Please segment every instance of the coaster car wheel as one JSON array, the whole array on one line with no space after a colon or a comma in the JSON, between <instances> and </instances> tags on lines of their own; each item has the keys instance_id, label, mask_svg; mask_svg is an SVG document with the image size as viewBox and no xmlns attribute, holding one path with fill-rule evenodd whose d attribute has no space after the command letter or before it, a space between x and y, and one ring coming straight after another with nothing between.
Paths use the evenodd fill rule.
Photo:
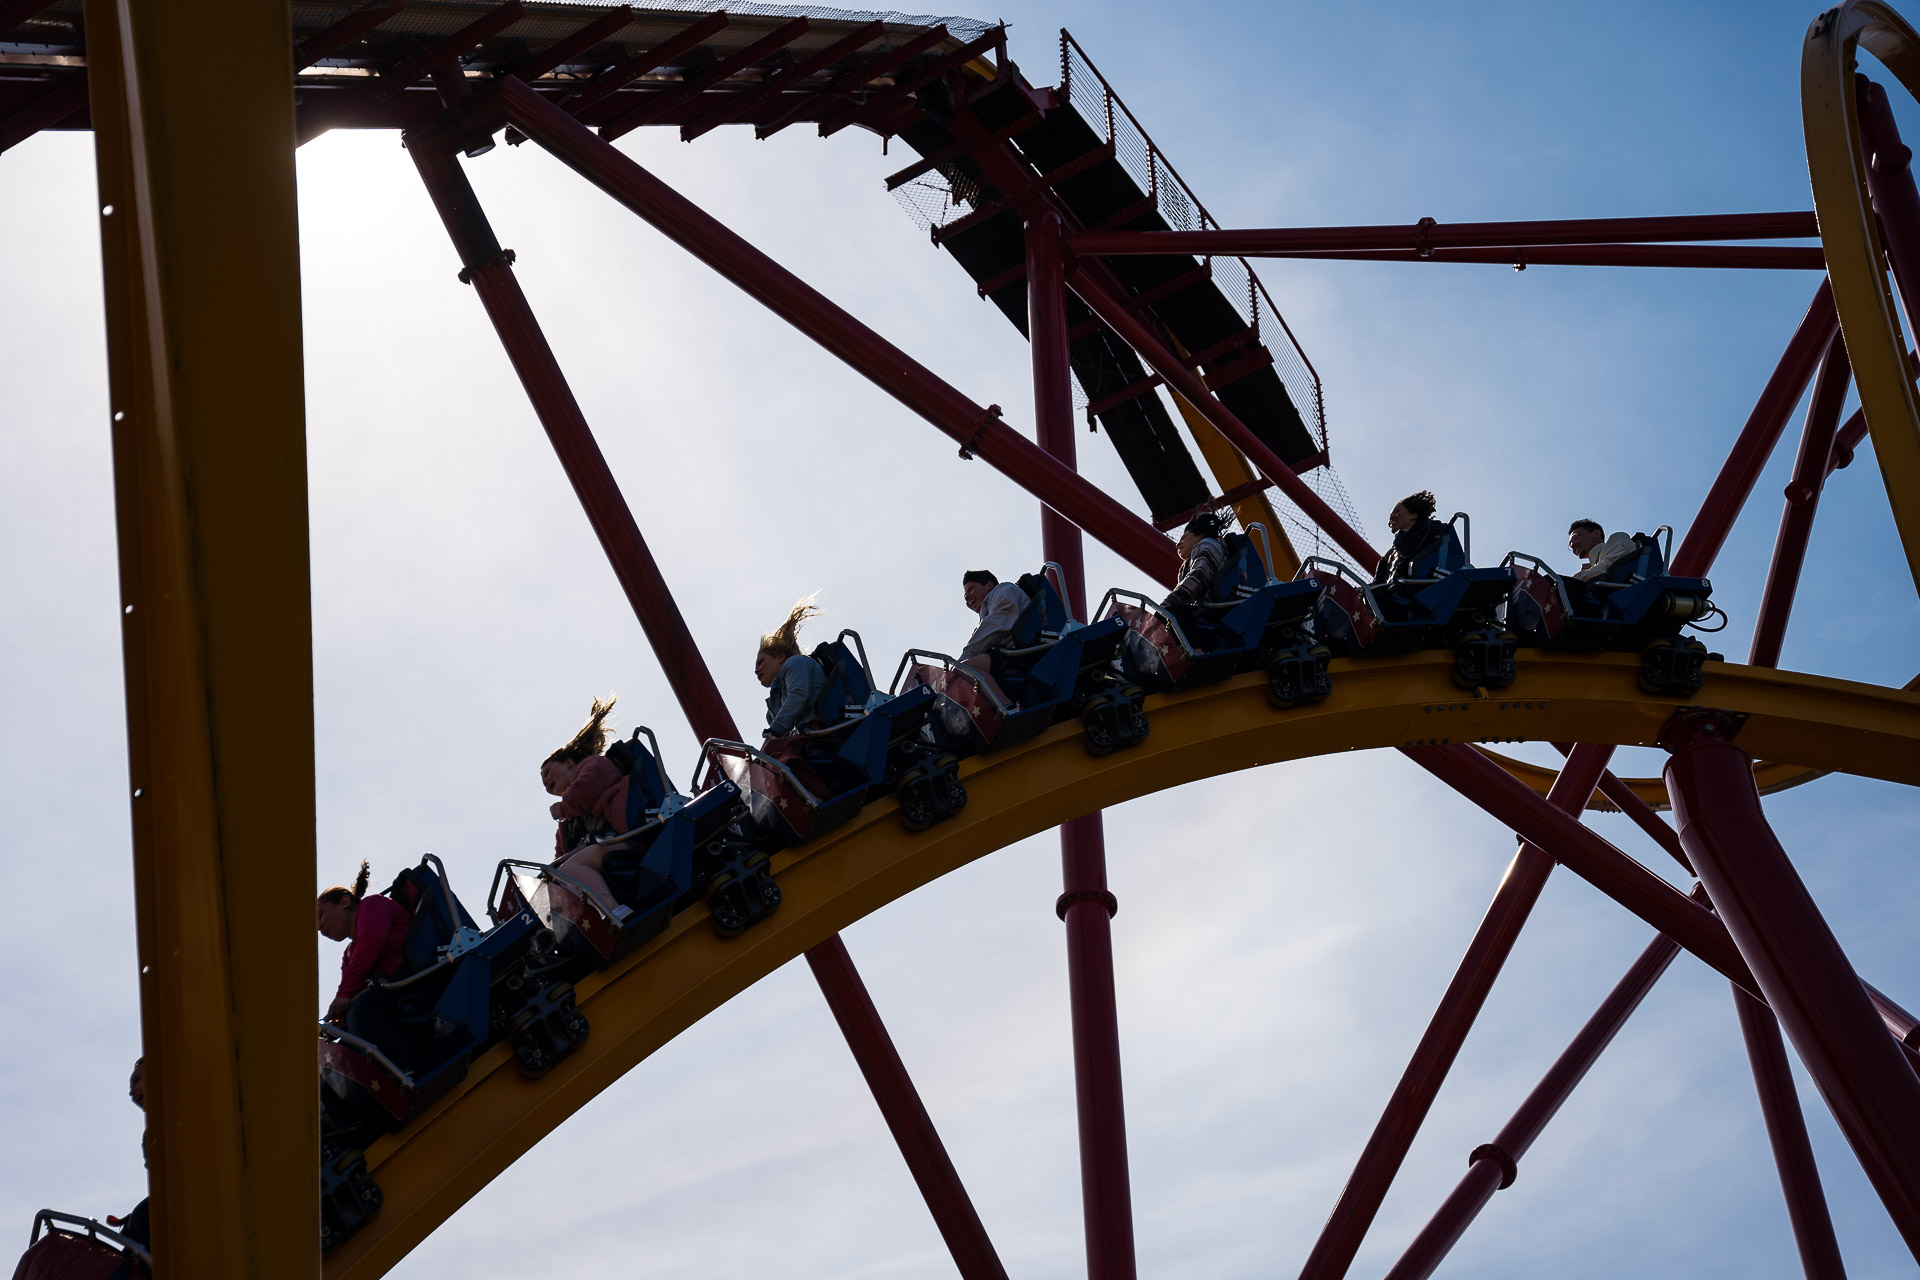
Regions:
<instances>
[{"instance_id":1,"label":"coaster car wheel","mask_svg":"<svg viewBox=\"0 0 1920 1280\"><path fill-rule=\"evenodd\" d=\"M1084 744L1089 754L1095 757L1104 757L1121 745L1118 719L1112 695L1103 694L1089 702L1083 714Z\"/></svg>"},{"instance_id":2,"label":"coaster car wheel","mask_svg":"<svg viewBox=\"0 0 1920 1280\"><path fill-rule=\"evenodd\" d=\"M532 1010L527 1010L514 1019L510 1040L512 1050L523 1074L530 1079L539 1078L552 1069L559 1057L547 1034L545 1026Z\"/></svg>"},{"instance_id":3,"label":"coaster car wheel","mask_svg":"<svg viewBox=\"0 0 1920 1280\"><path fill-rule=\"evenodd\" d=\"M1122 746L1136 746L1146 738L1151 727L1143 708L1144 690L1137 686L1132 686L1122 692L1123 702L1117 706L1117 721Z\"/></svg>"},{"instance_id":4,"label":"coaster car wheel","mask_svg":"<svg viewBox=\"0 0 1920 1280\"><path fill-rule=\"evenodd\" d=\"M1651 694L1687 697L1697 693L1703 685L1704 677L1702 665L1709 655L1706 646L1700 641L1685 636L1657 637L1642 650L1642 668L1639 679L1640 688Z\"/></svg>"},{"instance_id":5,"label":"coaster car wheel","mask_svg":"<svg viewBox=\"0 0 1920 1280\"><path fill-rule=\"evenodd\" d=\"M902 779L897 788L899 811L903 826L910 832L924 831L940 817L933 785L923 767L911 770Z\"/></svg>"},{"instance_id":6,"label":"coaster car wheel","mask_svg":"<svg viewBox=\"0 0 1920 1280\"><path fill-rule=\"evenodd\" d=\"M707 901L716 931L724 938L734 938L745 930L752 921L736 878L730 873L722 873L714 878L708 887Z\"/></svg>"},{"instance_id":7,"label":"coaster car wheel","mask_svg":"<svg viewBox=\"0 0 1920 1280\"><path fill-rule=\"evenodd\" d=\"M1491 629L1470 633L1455 644L1454 682L1458 687L1469 690L1477 688L1500 689L1510 686L1518 673L1514 658L1519 638L1512 632Z\"/></svg>"},{"instance_id":8,"label":"coaster car wheel","mask_svg":"<svg viewBox=\"0 0 1920 1280\"><path fill-rule=\"evenodd\" d=\"M955 815L965 807L968 799L966 789L957 776L957 761L953 761L945 770L934 776L933 785L939 818L944 819Z\"/></svg>"},{"instance_id":9,"label":"coaster car wheel","mask_svg":"<svg viewBox=\"0 0 1920 1280\"><path fill-rule=\"evenodd\" d=\"M758 855L748 860L744 867L748 875L740 893L750 914L749 925L776 911L782 902L781 890L772 873L770 859L764 855Z\"/></svg>"}]
</instances>

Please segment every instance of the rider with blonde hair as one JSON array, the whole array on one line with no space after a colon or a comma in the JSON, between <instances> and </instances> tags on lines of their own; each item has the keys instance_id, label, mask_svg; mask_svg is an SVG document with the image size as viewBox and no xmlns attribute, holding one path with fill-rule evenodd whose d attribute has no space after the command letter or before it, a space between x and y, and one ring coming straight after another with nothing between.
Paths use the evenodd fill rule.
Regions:
<instances>
[{"instance_id":1,"label":"rider with blonde hair","mask_svg":"<svg viewBox=\"0 0 1920 1280\"><path fill-rule=\"evenodd\" d=\"M819 662L801 652L798 633L806 621L820 613L812 594L796 603L780 626L761 637L753 669L761 685L770 689L764 738L769 742L787 737L818 724L813 708L826 683L826 674Z\"/></svg>"},{"instance_id":2,"label":"rider with blonde hair","mask_svg":"<svg viewBox=\"0 0 1920 1280\"><path fill-rule=\"evenodd\" d=\"M617 922L630 914L630 909L618 902L604 878L601 867L608 847L589 839L623 831L630 780L604 754L608 739L607 720L618 698L593 699L589 718L565 745L552 752L541 764L540 777L547 792L558 798L549 811L557 821L555 865L590 891Z\"/></svg>"}]
</instances>

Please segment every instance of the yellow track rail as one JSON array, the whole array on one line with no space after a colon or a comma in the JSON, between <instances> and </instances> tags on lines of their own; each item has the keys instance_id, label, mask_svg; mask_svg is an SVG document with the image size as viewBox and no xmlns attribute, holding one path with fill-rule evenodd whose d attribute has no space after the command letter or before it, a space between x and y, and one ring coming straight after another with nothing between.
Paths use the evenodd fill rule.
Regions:
<instances>
[{"instance_id":1,"label":"yellow track rail","mask_svg":"<svg viewBox=\"0 0 1920 1280\"><path fill-rule=\"evenodd\" d=\"M831 934L974 859L1084 813L1206 777L1296 758L1373 748L1496 740L1567 741L1649 746L1681 701L1642 693L1635 656L1523 654L1519 680L1501 695L1465 696L1450 684L1452 654L1434 651L1396 659L1333 663L1334 694L1322 705L1277 713L1267 704L1264 677L1256 675L1149 702L1153 732L1142 746L1097 760L1085 754L1078 725L1064 725L1015 749L966 762L962 772L971 800L959 816L915 836L902 829L891 801L873 804L843 827L773 860L785 900L780 911L731 942L716 937L700 907L679 916L666 933L618 965L577 984L578 999L594 1028L588 1041L540 1082L523 1080L508 1049L498 1045L476 1061L465 1081L399 1134L382 1139L367 1154L386 1206L325 1265L328 1280L369 1280L382 1274L496 1175L619 1077L728 999ZM1920 784L1920 693L1758 668L1710 662L1699 703L1747 715L1738 740L1750 751L1786 765Z\"/></svg>"},{"instance_id":2,"label":"yellow track rail","mask_svg":"<svg viewBox=\"0 0 1920 1280\"><path fill-rule=\"evenodd\" d=\"M1901 336L1895 300L1884 269L1884 254L1866 182L1866 162L1860 141L1854 77L1856 49L1863 47L1877 57L1910 93L1920 98L1920 36L1889 6L1876 0L1851 0L1814 18L1803 46L1801 85L1803 121L1812 192L1832 289L1853 373L1899 533L1915 583L1920 586L1920 400L1908 370L1907 345Z\"/></svg>"}]
</instances>

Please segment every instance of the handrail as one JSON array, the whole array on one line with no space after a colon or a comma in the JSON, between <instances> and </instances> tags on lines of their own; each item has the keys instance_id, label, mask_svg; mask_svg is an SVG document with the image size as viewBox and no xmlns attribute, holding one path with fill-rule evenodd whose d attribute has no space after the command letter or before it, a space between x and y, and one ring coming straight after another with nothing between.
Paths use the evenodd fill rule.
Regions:
<instances>
[{"instance_id":1,"label":"handrail","mask_svg":"<svg viewBox=\"0 0 1920 1280\"><path fill-rule=\"evenodd\" d=\"M633 731L634 735L645 733L651 746L651 752L662 781L668 793L673 794L676 790L665 768L664 761L656 738L650 727L643 725L636 725Z\"/></svg>"},{"instance_id":2,"label":"handrail","mask_svg":"<svg viewBox=\"0 0 1920 1280\"><path fill-rule=\"evenodd\" d=\"M1071 599L1066 587L1064 570L1058 562L1044 560L1042 568L1042 579L1050 568L1054 574L1055 586L1069 620L1075 621L1071 611Z\"/></svg>"},{"instance_id":3,"label":"handrail","mask_svg":"<svg viewBox=\"0 0 1920 1280\"><path fill-rule=\"evenodd\" d=\"M1471 550L1471 523L1470 516L1465 511L1457 511L1450 518L1448 522L1449 527L1461 523L1465 531L1462 539L1465 567L1472 567L1473 561Z\"/></svg>"},{"instance_id":4,"label":"handrail","mask_svg":"<svg viewBox=\"0 0 1920 1280\"><path fill-rule=\"evenodd\" d=\"M449 880L443 863L437 855L430 852L423 855L422 863L431 863L436 872L446 903L450 926L456 933L461 928L460 919L461 911L457 900L452 893Z\"/></svg>"},{"instance_id":5,"label":"handrail","mask_svg":"<svg viewBox=\"0 0 1920 1280\"><path fill-rule=\"evenodd\" d=\"M1657 543L1662 532L1666 534L1665 545L1662 552L1663 560L1663 568L1670 570L1673 527L1669 524L1659 526L1654 530L1653 537Z\"/></svg>"},{"instance_id":6,"label":"handrail","mask_svg":"<svg viewBox=\"0 0 1920 1280\"><path fill-rule=\"evenodd\" d=\"M1257 530L1262 547L1262 566L1266 573L1266 581L1268 585L1274 585L1280 581L1273 573L1273 560L1269 536L1269 532L1263 522L1256 521L1245 526L1247 533L1250 537Z\"/></svg>"},{"instance_id":7,"label":"handrail","mask_svg":"<svg viewBox=\"0 0 1920 1280\"><path fill-rule=\"evenodd\" d=\"M852 635L854 645L858 653L863 673L867 681L870 692L873 688L872 668L865 651L863 642L859 634L850 627L842 630L836 638L836 643Z\"/></svg>"},{"instance_id":8,"label":"handrail","mask_svg":"<svg viewBox=\"0 0 1920 1280\"><path fill-rule=\"evenodd\" d=\"M396 1079L404 1090L412 1093L417 1087L414 1078L391 1060L378 1047L334 1024L322 1021L319 1025L321 1037L354 1049L380 1066Z\"/></svg>"},{"instance_id":9,"label":"handrail","mask_svg":"<svg viewBox=\"0 0 1920 1280\"><path fill-rule=\"evenodd\" d=\"M129 1237L93 1219L49 1209L41 1209L36 1215L30 1233L29 1248L40 1239L43 1225L50 1232L55 1223L84 1228L89 1238L100 1241L129 1254L151 1272L153 1262L147 1249Z\"/></svg>"}]
</instances>

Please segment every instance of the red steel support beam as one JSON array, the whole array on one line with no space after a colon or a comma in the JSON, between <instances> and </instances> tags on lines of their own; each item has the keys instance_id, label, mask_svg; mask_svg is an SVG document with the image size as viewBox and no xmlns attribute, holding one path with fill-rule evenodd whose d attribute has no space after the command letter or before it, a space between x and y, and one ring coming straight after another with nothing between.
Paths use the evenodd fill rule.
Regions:
<instances>
[{"instance_id":1,"label":"red steel support beam","mask_svg":"<svg viewBox=\"0 0 1920 1280\"><path fill-rule=\"evenodd\" d=\"M89 82L85 75L62 82L46 89L5 117L0 119L0 153L44 129L53 127L86 105L89 97Z\"/></svg>"},{"instance_id":2,"label":"red steel support beam","mask_svg":"<svg viewBox=\"0 0 1920 1280\"><path fill-rule=\"evenodd\" d=\"M807 78L853 55L884 33L884 24L877 21L857 29L852 33L795 63L771 74L758 86L742 91L693 120L681 126L680 134L683 141L691 141L716 127L739 120L792 88L799 88Z\"/></svg>"},{"instance_id":3,"label":"red steel support beam","mask_svg":"<svg viewBox=\"0 0 1920 1280\"><path fill-rule=\"evenodd\" d=\"M1233 230L1081 232L1072 238L1073 253L1096 256L1181 254L1248 257L1303 251L1430 250L1444 248L1533 245L1622 244L1662 241L1684 241L1813 238L1820 234L1813 211L1668 217L1440 224L1428 218L1412 225L1399 225Z\"/></svg>"},{"instance_id":4,"label":"red steel support beam","mask_svg":"<svg viewBox=\"0 0 1920 1280\"><path fill-rule=\"evenodd\" d=\"M1823 279L1806 313L1790 341L1673 558L1670 572L1680 576L1702 576L1716 557L1786 425L1794 407L1812 377L1825 349L1839 329L1829 282Z\"/></svg>"},{"instance_id":5,"label":"red steel support beam","mask_svg":"<svg viewBox=\"0 0 1920 1280\"><path fill-rule=\"evenodd\" d=\"M1737 987L1732 992L1798 1251L1807 1280L1845 1280L1845 1271L1777 1020L1768 1006Z\"/></svg>"},{"instance_id":6,"label":"red steel support beam","mask_svg":"<svg viewBox=\"0 0 1920 1280\"><path fill-rule=\"evenodd\" d=\"M1534 843L1522 843L1438 1006L1301 1271L1302 1280L1339 1280L1347 1273L1440 1088L1553 869L1555 859ZM1541 804L1563 814L1581 811L1614 749L1610 746L1578 746Z\"/></svg>"},{"instance_id":7,"label":"red steel support beam","mask_svg":"<svg viewBox=\"0 0 1920 1280\"><path fill-rule=\"evenodd\" d=\"M52 5L52 0L0 0L0 37L5 37Z\"/></svg>"},{"instance_id":8,"label":"red steel support beam","mask_svg":"<svg viewBox=\"0 0 1920 1280\"><path fill-rule=\"evenodd\" d=\"M628 83L669 63L711 39L729 25L730 17L725 11L716 11L651 48L603 72L592 80L575 96L565 100L564 108L577 117L594 105L617 92Z\"/></svg>"},{"instance_id":9,"label":"red steel support beam","mask_svg":"<svg viewBox=\"0 0 1920 1280\"><path fill-rule=\"evenodd\" d=\"M1064 890L1055 907L1066 928L1087 1267L1089 1280L1132 1280L1136 1272L1111 930L1117 902L1107 886L1102 815L1097 810L1060 827ZM1076 435L1071 392L1064 258L1065 225L1054 211L1041 208L1026 225L1028 316L1037 434L1042 447L1066 467L1076 466ZM1061 566L1067 603L1075 618L1088 618L1081 531L1052 508L1041 507L1044 557Z\"/></svg>"},{"instance_id":10,"label":"red steel support beam","mask_svg":"<svg viewBox=\"0 0 1920 1280\"><path fill-rule=\"evenodd\" d=\"M861 91L876 78L887 75L897 67L924 53L948 37L945 25L936 25L903 44L848 71L831 81L819 91L817 97L827 101ZM764 140L795 122L795 118L805 110L807 103L802 101L775 120L755 127L756 140Z\"/></svg>"},{"instance_id":11,"label":"red steel support beam","mask_svg":"<svg viewBox=\"0 0 1920 1280\"><path fill-rule=\"evenodd\" d=\"M303 70L343 49L401 12L405 6L405 0L376 0L350 12L338 21L298 42L294 47L293 64L295 72Z\"/></svg>"},{"instance_id":12,"label":"red steel support beam","mask_svg":"<svg viewBox=\"0 0 1920 1280\"><path fill-rule=\"evenodd\" d=\"M600 127L600 136L610 142L633 130L660 119L681 104L698 100L706 91L753 64L773 55L809 31L811 24L807 17L797 17L742 49L690 76L682 84L663 88L642 98L639 103Z\"/></svg>"},{"instance_id":13,"label":"red steel support beam","mask_svg":"<svg viewBox=\"0 0 1920 1280\"><path fill-rule=\"evenodd\" d=\"M529 83L575 60L620 32L633 21L631 5L623 4L572 34L562 38L522 62L511 67L508 72L525 82Z\"/></svg>"},{"instance_id":14,"label":"red steel support beam","mask_svg":"<svg viewBox=\"0 0 1920 1280\"><path fill-rule=\"evenodd\" d=\"M952 71L962 67L1005 43L1007 30L1002 24L966 45L948 53L891 86L876 93L866 101L855 104L821 121L818 126L819 137L828 137L854 124L869 123L892 108L905 103L920 89Z\"/></svg>"},{"instance_id":15,"label":"red steel support beam","mask_svg":"<svg viewBox=\"0 0 1920 1280\"><path fill-rule=\"evenodd\" d=\"M1687 896L1479 753L1460 747L1402 747L1402 752L1471 800L1525 840L1538 844L1558 861L1744 989L1758 995L1763 994L1720 918ZM1570 760L1563 777L1573 768Z\"/></svg>"},{"instance_id":16,"label":"red steel support beam","mask_svg":"<svg viewBox=\"0 0 1920 1280\"><path fill-rule=\"evenodd\" d=\"M964 1280L1007 1280L1006 1273L923 1104L908 1075L839 934L809 950L805 956L847 1040Z\"/></svg>"},{"instance_id":17,"label":"red steel support beam","mask_svg":"<svg viewBox=\"0 0 1920 1280\"><path fill-rule=\"evenodd\" d=\"M1373 565L1378 557L1369 544L1262 441L1214 396L1198 373L1190 369L1084 267L1076 263L1067 282L1101 321L1137 352L1143 361L1171 388L1188 401L1224 435L1314 523L1364 568Z\"/></svg>"},{"instance_id":18,"label":"red steel support beam","mask_svg":"<svg viewBox=\"0 0 1920 1280\"><path fill-rule=\"evenodd\" d=\"M1794 270L1825 270L1824 250L1817 247L1801 247L1656 244L1652 245L1544 246L1516 246L1436 249L1424 253L1418 250L1305 250L1277 251L1263 256L1271 258L1379 262L1440 262L1505 265L1520 269L1530 266L1582 266Z\"/></svg>"},{"instance_id":19,"label":"red steel support beam","mask_svg":"<svg viewBox=\"0 0 1920 1280\"><path fill-rule=\"evenodd\" d=\"M1851 380L1844 341L1837 330L1830 339L1814 383L1792 476L1785 490L1785 504L1751 642L1749 664L1767 667L1777 667L1823 483L1828 474L1840 416Z\"/></svg>"},{"instance_id":20,"label":"red steel support beam","mask_svg":"<svg viewBox=\"0 0 1920 1280\"><path fill-rule=\"evenodd\" d=\"M511 270L512 256L501 249L457 159L422 140L409 149L463 262L462 278L474 286L483 303L696 736L738 739L739 732ZM809 952L809 963L902 1152L966 1280L1006 1280L983 1228L866 990L837 936Z\"/></svg>"},{"instance_id":21,"label":"red steel support beam","mask_svg":"<svg viewBox=\"0 0 1920 1280\"><path fill-rule=\"evenodd\" d=\"M1764 817L1747 753L1729 740L1735 721L1716 712L1699 712L1675 717L1662 742L1672 754L1664 772L1683 843L1762 994L1792 1042L1911 1251L1920 1258L1920 1080L1889 1036L1862 984Z\"/></svg>"},{"instance_id":22,"label":"red steel support beam","mask_svg":"<svg viewBox=\"0 0 1920 1280\"><path fill-rule=\"evenodd\" d=\"M301 111L297 139L300 146L334 127L345 125L402 92L431 73L433 69L461 57L523 16L522 0L509 0L412 58L403 60L361 85L314 95L315 101Z\"/></svg>"},{"instance_id":23,"label":"red steel support beam","mask_svg":"<svg viewBox=\"0 0 1920 1280\"><path fill-rule=\"evenodd\" d=\"M1911 169L1912 153L1902 142L1885 88L1862 75L1856 77L1860 109L1861 144L1867 153L1866 178L1874 209L1878 215L1886 252L1911 326L1920 310L1920 198Z\"/></svg>"},{"instance_id":24,"label":"red steel support beam","mask_svg":"<svg viewBox=\"0 0 1920 1280\"><path fill-rule=\"evenodd\" d=\"M977 455L1150 576L1170 586L1178 563L1172 546L1158 531L934 374L664 184L630 158L510 76L499 82L500 103L514 124L550 152L958 442L968 455Z\"/></svg>"},{"instance_id":25,"label":"red steel support beam","mask_svg":"<svg viewBox=\"0 0 1920 1280\"><path fill-rule=\"evenodd\" d=\"M1470 1155L1468 1172L1391 1270L1385 1280L1426 1280L1496 1192L1515 1181L1518 1163L1680 951L1680 947L1664 935L1653 940L1490 1144L1479 1146Z\"/></svg>"},{"instance_id":26,"label":"red steel support beam","mask_svg":"<svg viewBox=\"0 0 1920 1280\"><path fill-rule=\"evenodd\" d=\"M493 324L672 689L697 737L738 738L738 731L711 674L510 267L511 256L502 250L457 160L431 147L414 144L409 151L460 254L463 279L474 287Z\"/></svg>"}]
</instances>

